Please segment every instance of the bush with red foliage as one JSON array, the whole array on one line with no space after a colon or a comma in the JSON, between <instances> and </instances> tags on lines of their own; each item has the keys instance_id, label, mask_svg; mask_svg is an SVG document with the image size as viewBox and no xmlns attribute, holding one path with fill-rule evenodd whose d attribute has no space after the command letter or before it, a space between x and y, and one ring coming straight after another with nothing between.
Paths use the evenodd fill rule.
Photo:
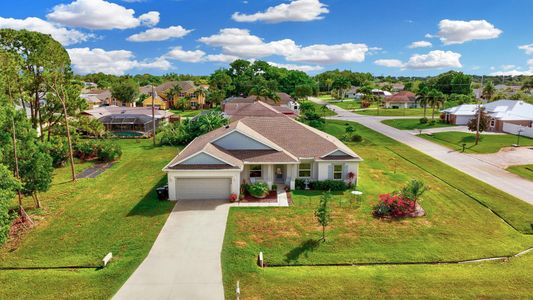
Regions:
<instances>
[{"instance_id":1,"label":"bush with red foliage","mask_svg":"<svg viewBox=\"0 0 533 300\"><path fill-rule=\"evenodd\" d=\"M370 107L371 103L369 101L365 100L362 100L360 106L361 104L361 108L366 108Z\"/></svg>"},{"instance_id":2,"label":"bush with red foliage","mask_svg":"<svg viewBox=\"0 0 533 300\"><path fill-rule=\"evenodd\" d=\"M373 215L377 217L384 217L388 216L396 218L403 217L408 215L414 212L416 208L416 203L408 198L402 196L398 194L380 194L379 197L379 201L373 208Z\"/></svg>"}]
</instances>

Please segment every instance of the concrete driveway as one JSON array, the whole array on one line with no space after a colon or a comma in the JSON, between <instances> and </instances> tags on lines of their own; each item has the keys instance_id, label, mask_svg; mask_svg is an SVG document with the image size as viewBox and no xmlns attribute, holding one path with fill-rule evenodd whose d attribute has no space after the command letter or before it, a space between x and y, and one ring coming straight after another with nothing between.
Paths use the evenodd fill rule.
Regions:
<instances>
[{"instance_id":1,"label":"concrete driveway","mask_svg":"<svg viewBox=\"0 0 533 300\"><path fill-rule=\"evenodd\" d=\"M221 253L228 213L230 205L227 201L196 200L177 202L147 257L112 299L224 299L220 253Z\"/></svg>"},{"instance_id":2,"label":"concrete driveway","mask_svg":"<svg viewBox=\"0 0 533 300\"><path fill-rule=\"evenodd\" d=\"M386 118L359 115L330 104L329 103L328 107L334 107L337 116L327 118L333 119L357 122L371 129L407 145L457 169L520 199L533 205L533 182L506 171L496 164L488 163L483 159L454 151L442 146L418 137L412 134L408 131L400 130L386 125L380 122ZM324 102L317 98L310 97L311 101L323 104Z\"/></svg>"}]
</instances>

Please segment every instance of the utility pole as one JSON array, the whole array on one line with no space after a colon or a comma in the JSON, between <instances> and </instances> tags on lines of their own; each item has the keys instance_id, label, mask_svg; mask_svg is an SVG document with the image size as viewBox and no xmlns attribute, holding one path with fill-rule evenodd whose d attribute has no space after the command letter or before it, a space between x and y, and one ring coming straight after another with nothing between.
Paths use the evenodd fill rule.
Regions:
<instances>
[{"instance_id":1,"label":"utility pole","mask_svg":"<svg viewBox=\"0 0 533 300\"><path fill-rule=\"evenodd\" d=\"M153 139L153 145L156 146L156 131L155 114L155 107L154 102L157 95L155 91L153 84L151 87L152 87L152 121Z\"/></svg>"},{"instance_id":2,"label":"utility pole","mask_svg":"<svg viewBox=\"0 0 533 300\"><path fill-rule=\"evenodd\" d=\"M481 112L481 101L478 101L477 114L477 119L476 132L476 136L475 145L478 145L480 136L479 128L480 130ZM482 74L481 81L481 89L482 93L480 94L483 94L483 80L484 78Z\"/></svg>"}]
</instances>

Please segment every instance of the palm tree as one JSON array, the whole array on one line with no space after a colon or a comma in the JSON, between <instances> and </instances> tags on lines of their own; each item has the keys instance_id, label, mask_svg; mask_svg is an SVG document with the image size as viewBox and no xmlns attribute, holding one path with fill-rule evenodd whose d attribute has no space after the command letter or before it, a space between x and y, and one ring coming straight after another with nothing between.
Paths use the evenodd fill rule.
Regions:
<instances>
[{"instance_id":1,"label":"palm tree","mask_svg":"<svg viewBox=\"0 0 533 300\"><path fill-rule=\"evenodd\" d=\"M496 90L492 81L489 80L484 86L483 89L482 93L482 97L487 100L491 100L496 91Z\"/></svg>"},{"instance_id":2,"label":"palm tree","mask_svg":"<svg viewBox=\"0 0 533 300\"><path fill-rule=\"evenodd\" d=\"M175 98L179 98L182 92L182 89L180 85L179 84L175 84L171 89L170 88L166 94L167 100L171 102L174 106L175 104L175 102L173 101L178 100Z\"/></svg>"},{"instance_id":3,"label":"palm tree","mask_svg":"<svg viewBox=\"0 0 533 300\"><path fill-rule=\"evenodd\" d=\"M424 109L424 119L426 119L427 111L427 106L429 102L429 96L428 98L429 91L427 87L420 88L416 95L416 100Z\"/></svg>"},{"instance_id":4,"label":"palm tree","mask_svg":"<svg viewBox=\"0 0 533 300\"><path fill-rule=\"evenodd\" d=\"M432 109L432 120L434 121L435 108L438 107L442 106L445 100L445 95L441 92L437 90L434 89L430 91L428 95L429 99L429 104L431 105Z\"/></svg>"},{"instance_id":5,"label":"palm tree","mask_svg":"<svg viewBox=\"0 0 533 300\"><path fill-rule=\"evenodd\" d=\"M250 89L249 94L251 95L255 95L257 101L264 100L265 102L269 99L271 99L275 104L279 103L280 98L278 94L274 91L263 85L255 85Z\"/></svg>"},{"instance_id":6,"label":"palm tree","mask_svg":"<svg viewBox=\"0 0 533 300\"><path fill-rule=\"evenodd\" d=\"M351 86L351 82L348 78L344 77L338 77L333 81L332 86L335 89L339 91L339 98L343 99L345 96L345 90L349 89Z\"/></svg>"},{"instance_id":7,"label":"palm tree","mask_svg":"<svg viewBox=\"0 0 533 300\"><path fill-rule=\"evenodd\" d=\"M194 93L197 98L201 97L202 95L205 99L207 93L206 89L202 87L198 87L195 91Z\"/></svg>"},{"instance_id":8,"label":"palm tree","mask_svg":"<svg viewBox=\"0 0 533 300\"><path fill-rule=\"evenodd\" d=\"M419 180L413 179L407 185L403 187L401 191L401 195L411 200L416 204L417 202L424 193L429 189L425 184L423 181Z\"/></svg>"}]
</instances>

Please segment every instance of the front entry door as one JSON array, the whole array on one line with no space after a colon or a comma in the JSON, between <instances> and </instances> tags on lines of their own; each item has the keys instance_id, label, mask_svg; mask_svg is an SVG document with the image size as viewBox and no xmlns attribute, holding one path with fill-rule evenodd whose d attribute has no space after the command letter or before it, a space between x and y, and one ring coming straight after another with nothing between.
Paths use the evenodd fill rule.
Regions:
<instances>
[{"instance_id":1,"label":"front entry door","mask_svg":"<svg viewBox=\"0 0 533 300\"><path fill-rule=\"evenodd\" d=\"M284 176L283 171L283 165L275 165L274 168L275 177L275 181L279 183L283 183Z\"/></svg>"}]
</instances>

